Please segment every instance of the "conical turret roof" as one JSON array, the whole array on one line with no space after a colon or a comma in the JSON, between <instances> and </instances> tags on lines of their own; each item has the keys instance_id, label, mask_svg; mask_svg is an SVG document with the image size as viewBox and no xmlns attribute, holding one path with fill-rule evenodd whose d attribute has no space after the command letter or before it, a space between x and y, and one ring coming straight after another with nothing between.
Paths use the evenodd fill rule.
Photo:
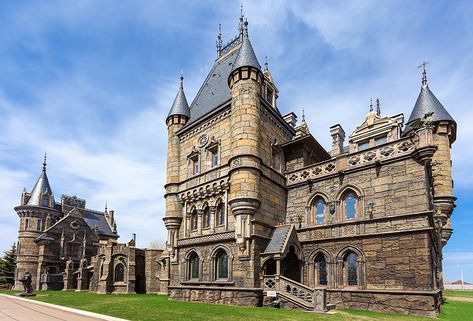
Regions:
<instances>
[{"instance_id":1,"label":"conical turret roof","mask_svg":"<svg viewBox=\"0 0 473 321\"><path fill-rule=\"evenodd\" d=\"M183 85L183 77L181 74L181 80L179 89L175 99L168 115L168 117L175 115L181 115L185 116L189 118L190 116L190 109L184 92Z\"/></svg>"},{"instance_id":2,"label":"conical turret roof","mask_svg":"<svg viewBox=\"0 0 473 321\"><path fill-rule=\"evenodd\" d=\"M440 102L435 96L429 88L427 84L421 86L421 90L418 97L412 112L409 118L408 122L417 119L422 119L425 114L433 112L432 117L432 121L454 121L453 117L451 116Z\"/></svg>"},{"instance_id":3,"label":"conical turret roof","mask_svg":"<svg viewBox=\"0 0 473 321\"><path fill-rule=\"evenodd\" d=\"M51 188L49 182L46 172L46 155L44 161L42 171L36 183L33 188L30 198L27 203L27 205L34 206L41 206L42 204L41 205L42 196L45 194L51 197L53 197L53 193Z\"/></svg>"},{"instance_id":4,"label":"conical turret roof","mask_svg":"<svg viewBox=\"0 0 473 321\"><path fill-rule=\"evenodd\" d=\"M247 66L254 67L258 69L262 69L258 61L250 41L248 36L247 21L245 21L244 31L241 37L243 37L241 47L238 53L237 57L233 66L233 70L243 67Z\"/></svg>"}]
</instances>

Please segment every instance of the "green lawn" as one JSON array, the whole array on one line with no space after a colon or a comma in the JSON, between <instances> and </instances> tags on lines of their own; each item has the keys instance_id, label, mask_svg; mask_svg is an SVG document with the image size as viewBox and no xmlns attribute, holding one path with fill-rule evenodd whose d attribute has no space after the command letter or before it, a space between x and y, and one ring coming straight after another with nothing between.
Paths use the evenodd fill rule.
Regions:
<instances>
[{"instance_id":1,"label":"green lawn","mask_svg":"<svg viewBox=\"0 0 473 321\"><path fill-rule=\"evenodd\" d=\"M469 297L473 298L473 290L446 290L445 292L444 290L444 295L447 296L456 296L465 297Z\"/></svg>"},{"instance_id":2,"label":"green lawn","mask_svg":"<svg viewBox=\"0 0 473 321\"><path fill-rule=\"evenodd\" d=\"M209 304L169 301L167 296L157 295L101 295L83 292L43 291L45 292L37 292L37 296L32 299L66 306L127 319L139 321L164 320L182 321L201 320L211 320L240 321L249 320L253 321L274 320L282 321L289 320L370 320L417 320L421 321L432 320L431 318L384 313L350 310L336 310L336 314L331 315L310 313L301 311L267 308L239 307ZM440 319L453 321L464 320L470 320L473 315L473 303L457 302L446 302L442 307L442 313ZM0 291L2 293L15 293L12 291Z\"/></svg>"}]
</instances>

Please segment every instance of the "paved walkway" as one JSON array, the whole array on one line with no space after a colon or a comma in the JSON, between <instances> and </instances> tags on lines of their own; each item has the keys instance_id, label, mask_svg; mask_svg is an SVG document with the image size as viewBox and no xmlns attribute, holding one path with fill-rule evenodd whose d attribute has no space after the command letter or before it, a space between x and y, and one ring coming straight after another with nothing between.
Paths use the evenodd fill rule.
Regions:
<instances>
[{"instance_id":1,"label":"paved walkway","mask_svg":"<svg viewBox=\"0 0 473 321\"><path fill-rule=\"evenodd\" d=\"M0 294L0 321L56 321L60 320L67 321L87 321L110 320L121 320L112 317L69 308L56 306L54 305L6 295Z\"/></svg>"},{"instance_id":2,"label":"paved walkway","mask_svg":"<svg viewBox=\"0 0 473 321\"><path fill-rule=\"evenodd\" d=\"M448 300L457 301L465 302L469 302L473 303L473 297L468 297L452 296L446 296L447 301Z\"/></svg>"}]
</instances>

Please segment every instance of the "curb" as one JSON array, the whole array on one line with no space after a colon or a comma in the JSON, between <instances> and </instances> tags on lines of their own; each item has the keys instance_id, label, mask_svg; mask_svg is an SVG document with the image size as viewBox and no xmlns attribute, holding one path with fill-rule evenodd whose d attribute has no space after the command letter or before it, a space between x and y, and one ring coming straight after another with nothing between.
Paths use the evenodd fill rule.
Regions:
<instances>
[{"instance_id":1,"label":"curb","mask_svg":"<svg viewBox=\"0 0 473 321\"><path fill-rule=\"evenodd\" d=\"M128 320L114 317L96 313L82 310L73 308L66 307L34 300L18 297L14 295L0 294L2 296L20 301L27 302L48 307L53 308L64 311L73 313L84 316L96 318L101 320L112 321L130 321Z\"/></svg>"}]
</instances>

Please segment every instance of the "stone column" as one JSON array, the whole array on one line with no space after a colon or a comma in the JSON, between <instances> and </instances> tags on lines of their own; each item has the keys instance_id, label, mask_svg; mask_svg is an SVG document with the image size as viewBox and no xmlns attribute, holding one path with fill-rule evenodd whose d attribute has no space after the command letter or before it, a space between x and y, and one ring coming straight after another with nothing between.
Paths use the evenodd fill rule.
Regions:
<instances>
[{"instance_id":1,"label":"stone column","mask_svg":"<svg viewBox=\"0 0 473 321\"><path fill-rule=\"evenodd\" d=\"M210 228L212 233L215 232L216 220L217 219L216 215L217 210L216 206L212 206L209 208L210 212L210 217L211 215L210 224Z\"/></svg>"}]
</instances>

